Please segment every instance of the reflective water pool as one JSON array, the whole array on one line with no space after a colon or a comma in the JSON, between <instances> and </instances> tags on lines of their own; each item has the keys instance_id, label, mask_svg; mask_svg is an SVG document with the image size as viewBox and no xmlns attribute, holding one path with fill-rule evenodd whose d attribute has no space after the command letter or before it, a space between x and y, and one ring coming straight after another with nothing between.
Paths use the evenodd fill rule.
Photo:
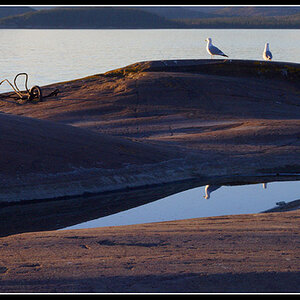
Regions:
<instances>
[{"instance_id":1,"label":"reflective water pool","mask_svg":"<svg viewBox=\"0 0 300 300\"><path fill-rule=\"evenodd\" d=\"M288 202L296 200L300 198L300 181L290 181L286 182L276 182L268 183L265 189L262 184L255 184L235 186L223 186L211 193L210 198L205 200L205 186L195 188L178 193L147 204L114 214L65 228L63 229L75 229L125 225L176 220L192 218L239 214L258 213L277 206L276 203L283 201Z\"/></svg>"}]
</instances>

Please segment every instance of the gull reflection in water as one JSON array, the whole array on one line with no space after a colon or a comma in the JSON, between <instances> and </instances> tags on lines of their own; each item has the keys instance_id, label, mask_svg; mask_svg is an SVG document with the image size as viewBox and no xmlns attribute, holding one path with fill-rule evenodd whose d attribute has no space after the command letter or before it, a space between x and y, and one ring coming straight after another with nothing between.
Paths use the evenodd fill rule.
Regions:
<instances>
[{"instance_id":1,"label":"gull reflection in water","mask_svg":"<svg viewBox=\"0 0 300 300\"><path fill-rule=\"evenodd\" d=\"M204 198L206 199L210 199L210 194L214 191L220 188L221 187L223 186L221 185L206 185L205 188L205 194ZM267 187L267 183L262 183L264 189L268 188Z\"/></svg>"}]
</instances>

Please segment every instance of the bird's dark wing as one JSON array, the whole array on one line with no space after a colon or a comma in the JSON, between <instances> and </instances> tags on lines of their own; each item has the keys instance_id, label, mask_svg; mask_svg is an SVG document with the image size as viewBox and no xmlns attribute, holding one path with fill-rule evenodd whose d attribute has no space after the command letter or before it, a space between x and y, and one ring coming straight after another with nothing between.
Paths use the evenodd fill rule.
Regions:
<instances>
[{"instance_id":1,"label":"bird's dark wing","mask_svg":"<svg viewBox=\"0 0 300 300\"><path fill-rule=\"evenodd\" d=\"M266 51L266 57L270 58L271 60L272 58L272 53L270 51Z\"/></svg>"},{"instance_id":2,"label":"bird's dark wing","mask_svg":"<svg viewBox=\"0 0 300 300\"><path fill-rule=\"evenodd\" d=\"M209 47L210 52L214 55L225 55L220 49L212 45Z\"/></svg>"}]
</instances>

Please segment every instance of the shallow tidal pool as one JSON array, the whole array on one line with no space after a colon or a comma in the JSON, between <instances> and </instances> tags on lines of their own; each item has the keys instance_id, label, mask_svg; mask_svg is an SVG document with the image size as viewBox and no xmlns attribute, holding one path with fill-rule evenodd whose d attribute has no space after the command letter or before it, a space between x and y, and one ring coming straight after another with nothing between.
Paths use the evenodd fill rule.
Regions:
<instances>
[{"instance_id":1,"label":"shallow tidal pool","mask_svg":"<svg viewBox=\"0 0 300 300\"><path fill-rule=\"evenodd\" d=\"M286 203L300 199L300 181L282 181L280 182L272 182L267 184L265 189L262 184L254 184L234 186L223 186L212 192L209 199L205 199L205 186L195 188L171 195L147 204L114 214L65 228L63 229L78 229L138 224L194 218L240 214L259 213L277 206L278 202L285 201Z\"/></svg>"}]
</instances>

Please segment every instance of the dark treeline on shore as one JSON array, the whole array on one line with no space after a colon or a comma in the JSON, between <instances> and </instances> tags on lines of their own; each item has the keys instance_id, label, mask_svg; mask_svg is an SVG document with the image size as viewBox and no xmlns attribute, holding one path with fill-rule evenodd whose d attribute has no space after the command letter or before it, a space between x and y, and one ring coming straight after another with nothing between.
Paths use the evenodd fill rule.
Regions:
<instances>
[{"instance_id":1,"label":"dark treeline on shore","mask_svg":"<svg viewBox=\"0 0 300 300\"><path fill-rule=\"evenodd\" d=\"M183 20L179 19L173 21L182 22L187 28L221 28L240 29L245 28L269 29L300 29L300 14L289 16L271 16L239 17L210 18L196 19Z\"/></svg>"},{"instance_id":2,"label":"dark treeline on shore","mask_svg":"<svg viewBox=\"0 0 300 300\"><path fill-rule=\"evenodd\" d=\"M148 7L144 6L128 7L109 6L105 7L101 6L73 7L55 7L34 9L34 7L14 7L0 6L0 28L41 28L45 29L49 28L74 29L109 29L124 29L131 28L135 29L182 28L257 28L269 28L296 29L300 28L300 6L290 7L208 7L204 6L190 7Z\"/></svg>"}]
</instances>

